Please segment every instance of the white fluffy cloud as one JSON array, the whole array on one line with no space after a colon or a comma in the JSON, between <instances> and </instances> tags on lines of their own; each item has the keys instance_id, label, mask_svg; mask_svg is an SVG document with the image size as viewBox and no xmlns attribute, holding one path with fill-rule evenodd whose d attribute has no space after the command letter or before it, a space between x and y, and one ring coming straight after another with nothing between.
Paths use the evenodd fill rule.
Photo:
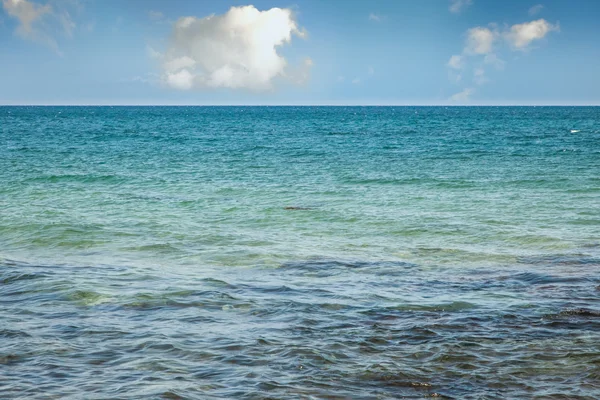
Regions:
<instances>
[{"instance_id":1,"label":"white fluffy cloud","mask_svg":"<svg viewBox=\"0 0 600 400\"><path fill-rule=\"evenodd\" d=\"M304 37L306 33L299 28L291 9L274 8L261 12L253 6L231 7L224 15L211 15L203 18L183 17L175 22L169 46L162 56L163 81L170 87L182 90L216 88L263 90L271 89L276 78L286 78L297 83L306 77L313 61L307 58L300 67L289 69L286 59L276 51L280 46L290 43L293 35Z\"/></svg>"},{"instance_id":2,"label":"white fluffy cloud","mask_svg":"<svg viewBox=\"0 0 600 400\"><path fill-rule=\"evenodd\" d=\"M499 39L504 38L509 45L510 51L527 50L533 41L542 39L550 32L559 30L558 24L554 25L543 19L513 25L500 31L496 24L491 24L486 27L479 26L469 29L466 34L466 42L461 55L452 55L446 65L449 69L448 76L452 82L459 83L463 81L463 76L467 72L472 71L472 83L480 86L490 81L486 74L486 67L491 66L498 70L504 69L505 61L498 57L497 52L501 50L503 41ZM449 100L457 102L465 102L475 91L471 88L467 88L452 96ZM537 13L541 7L534 6L538 8Z\"/></svg>"},{"instance_id":3,"label":"white fluffy cloud","mask_svg":"<svg viewBox=\"0 0 600 400\"><path fill-rule=\"evenodd\" d=\"M459 13L464 9L471 5L472 4L472 0L450 0L451 3L449 7L450 12L455 13Z\"/></svg>"},{"instance_id":4,"label":"white fluffy cloud","mask_svg":"<svg viewBox=\"0 0 600 400\"><path fill-rule=\"evenodd\" d=\"M176 72L170 73L166 76L167 81L166 83L170 86L176 89L184 90L188 90L192 88L194 84L194 75L186 69L183 69Z\"/></svg>"},{"instance_id":5,"label":"white fluffy cloud","mask_svg":"<svg viewBox=\"0 0 600 400\"><path fill-rule=\"evenodd\" d=\"M6 13L13 18L20 22L15 32L23 38L46 44L58 52L58 46L53 34L56 29L63 31L65 35L70 37L76 26L67 10L63 8L56 11L49 3L45 4L40 4L26 0L2 0L2 6ZM72 3L77 5L77 1Z\"/></svg>"},{"instance_id":6,"label":"white fluffy cloud","mask_svg":"<svg viewBox=\"0 0 600 400\"><path fill-rule=\"evenodd\" d=\"M468 30L467 35L467 44L464 52L475 54L488 54L492 52L493 44L498 37L498 33L488 28L482 27L476 27Z\"/></svg>"},{"instance_id":7,"label":"white fluffy cloud","mask_svg":"<svg viewBox=\"0 0 600 400\"><path fill-rule=\"evenodd\" d=\"M543 19L539 19L534 21L513 25L508 32L504 33L506 38L515 49L526 49L529 44L535 40L538 40L543 38L550 32L559 30L559 26L550 23Z\"/></svg>"}]
</instances>

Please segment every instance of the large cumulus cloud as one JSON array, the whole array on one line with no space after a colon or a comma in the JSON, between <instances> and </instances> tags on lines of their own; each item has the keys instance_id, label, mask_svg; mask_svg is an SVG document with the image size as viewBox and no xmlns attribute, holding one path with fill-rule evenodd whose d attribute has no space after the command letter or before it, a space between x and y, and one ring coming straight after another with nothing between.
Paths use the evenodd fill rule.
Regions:
<instances>
[{"instance_id":1,"label":"large cumulus cloud","mask_svg":"<svg viewBox=\"0 0 600 400\"><path fill-rule=\"evenodd\" d=\"M304 37L305 33L297 24L293 12L289 9L276 8L260 11L253 6L233 7L221 15L211 15L203 18L191 17L182 17L175 22L167 50L161 57L162 73L162 81L170 87L181 90L216 88L245 89L260 91L271 89L276 78L287 78L296 82L307 76L307 71L313 63L308 58L297 68L289 68L287 60L277 51L280 47L291 42L293 36Z\"/></svg>"}]
</instances>

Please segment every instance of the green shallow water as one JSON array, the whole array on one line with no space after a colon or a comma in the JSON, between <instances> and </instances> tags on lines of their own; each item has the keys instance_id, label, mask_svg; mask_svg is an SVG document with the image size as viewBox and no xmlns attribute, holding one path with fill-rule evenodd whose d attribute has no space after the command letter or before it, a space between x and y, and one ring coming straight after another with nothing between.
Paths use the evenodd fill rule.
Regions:
<instances>
[{"instance_id":1,"label":"green shallow water","mask_svg":"<svg viewBox=\"0 0 600 400\"><path fill-rule=\"evenodd\" d=\"M0 107L0 369L0 396L11 398L135 398L417 398L436 395L449 398L599 398L600 390L600 107Z\"/></svg>"}]
</instances>

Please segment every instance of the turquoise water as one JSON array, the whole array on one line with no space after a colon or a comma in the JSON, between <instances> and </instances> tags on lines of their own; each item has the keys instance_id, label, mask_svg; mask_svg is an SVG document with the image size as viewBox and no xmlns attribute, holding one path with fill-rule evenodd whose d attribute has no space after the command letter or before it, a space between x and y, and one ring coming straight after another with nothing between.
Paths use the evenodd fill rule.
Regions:
<instances>
[{"instance_id":1,"label":"turquoise water","mask_svg":"<svg viewBox=\"0 0 600 400\"><path fill-rule=\"evenodd\" d=\"M583 107L0 107L0 398L366 398L596 398L600 392L600 108Z\"/></svg>"}]
</instances>

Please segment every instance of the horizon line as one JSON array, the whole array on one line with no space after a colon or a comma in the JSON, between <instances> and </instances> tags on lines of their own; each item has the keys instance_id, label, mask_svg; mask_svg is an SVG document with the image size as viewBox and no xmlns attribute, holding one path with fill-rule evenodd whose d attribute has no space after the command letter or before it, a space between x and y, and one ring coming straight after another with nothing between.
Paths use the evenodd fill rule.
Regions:
<instances>
[{"instance_id":1,"label":"horizon line","mask_svg":"<svg viewBox=\"0 0 600 400\"><path fill-rule=\"evenodd\" d=\"M55 104L45 103L4 104L0 103L0 107L103 107L600 107L600 103L580 104L562 104L556 103L542 104L511 104L507 103L493 104L324 104L225 104L137 104L133 103L125 104L114 103L116 104L98 103L81 104L59 103Z\"/></svg>"}]
</instances>

